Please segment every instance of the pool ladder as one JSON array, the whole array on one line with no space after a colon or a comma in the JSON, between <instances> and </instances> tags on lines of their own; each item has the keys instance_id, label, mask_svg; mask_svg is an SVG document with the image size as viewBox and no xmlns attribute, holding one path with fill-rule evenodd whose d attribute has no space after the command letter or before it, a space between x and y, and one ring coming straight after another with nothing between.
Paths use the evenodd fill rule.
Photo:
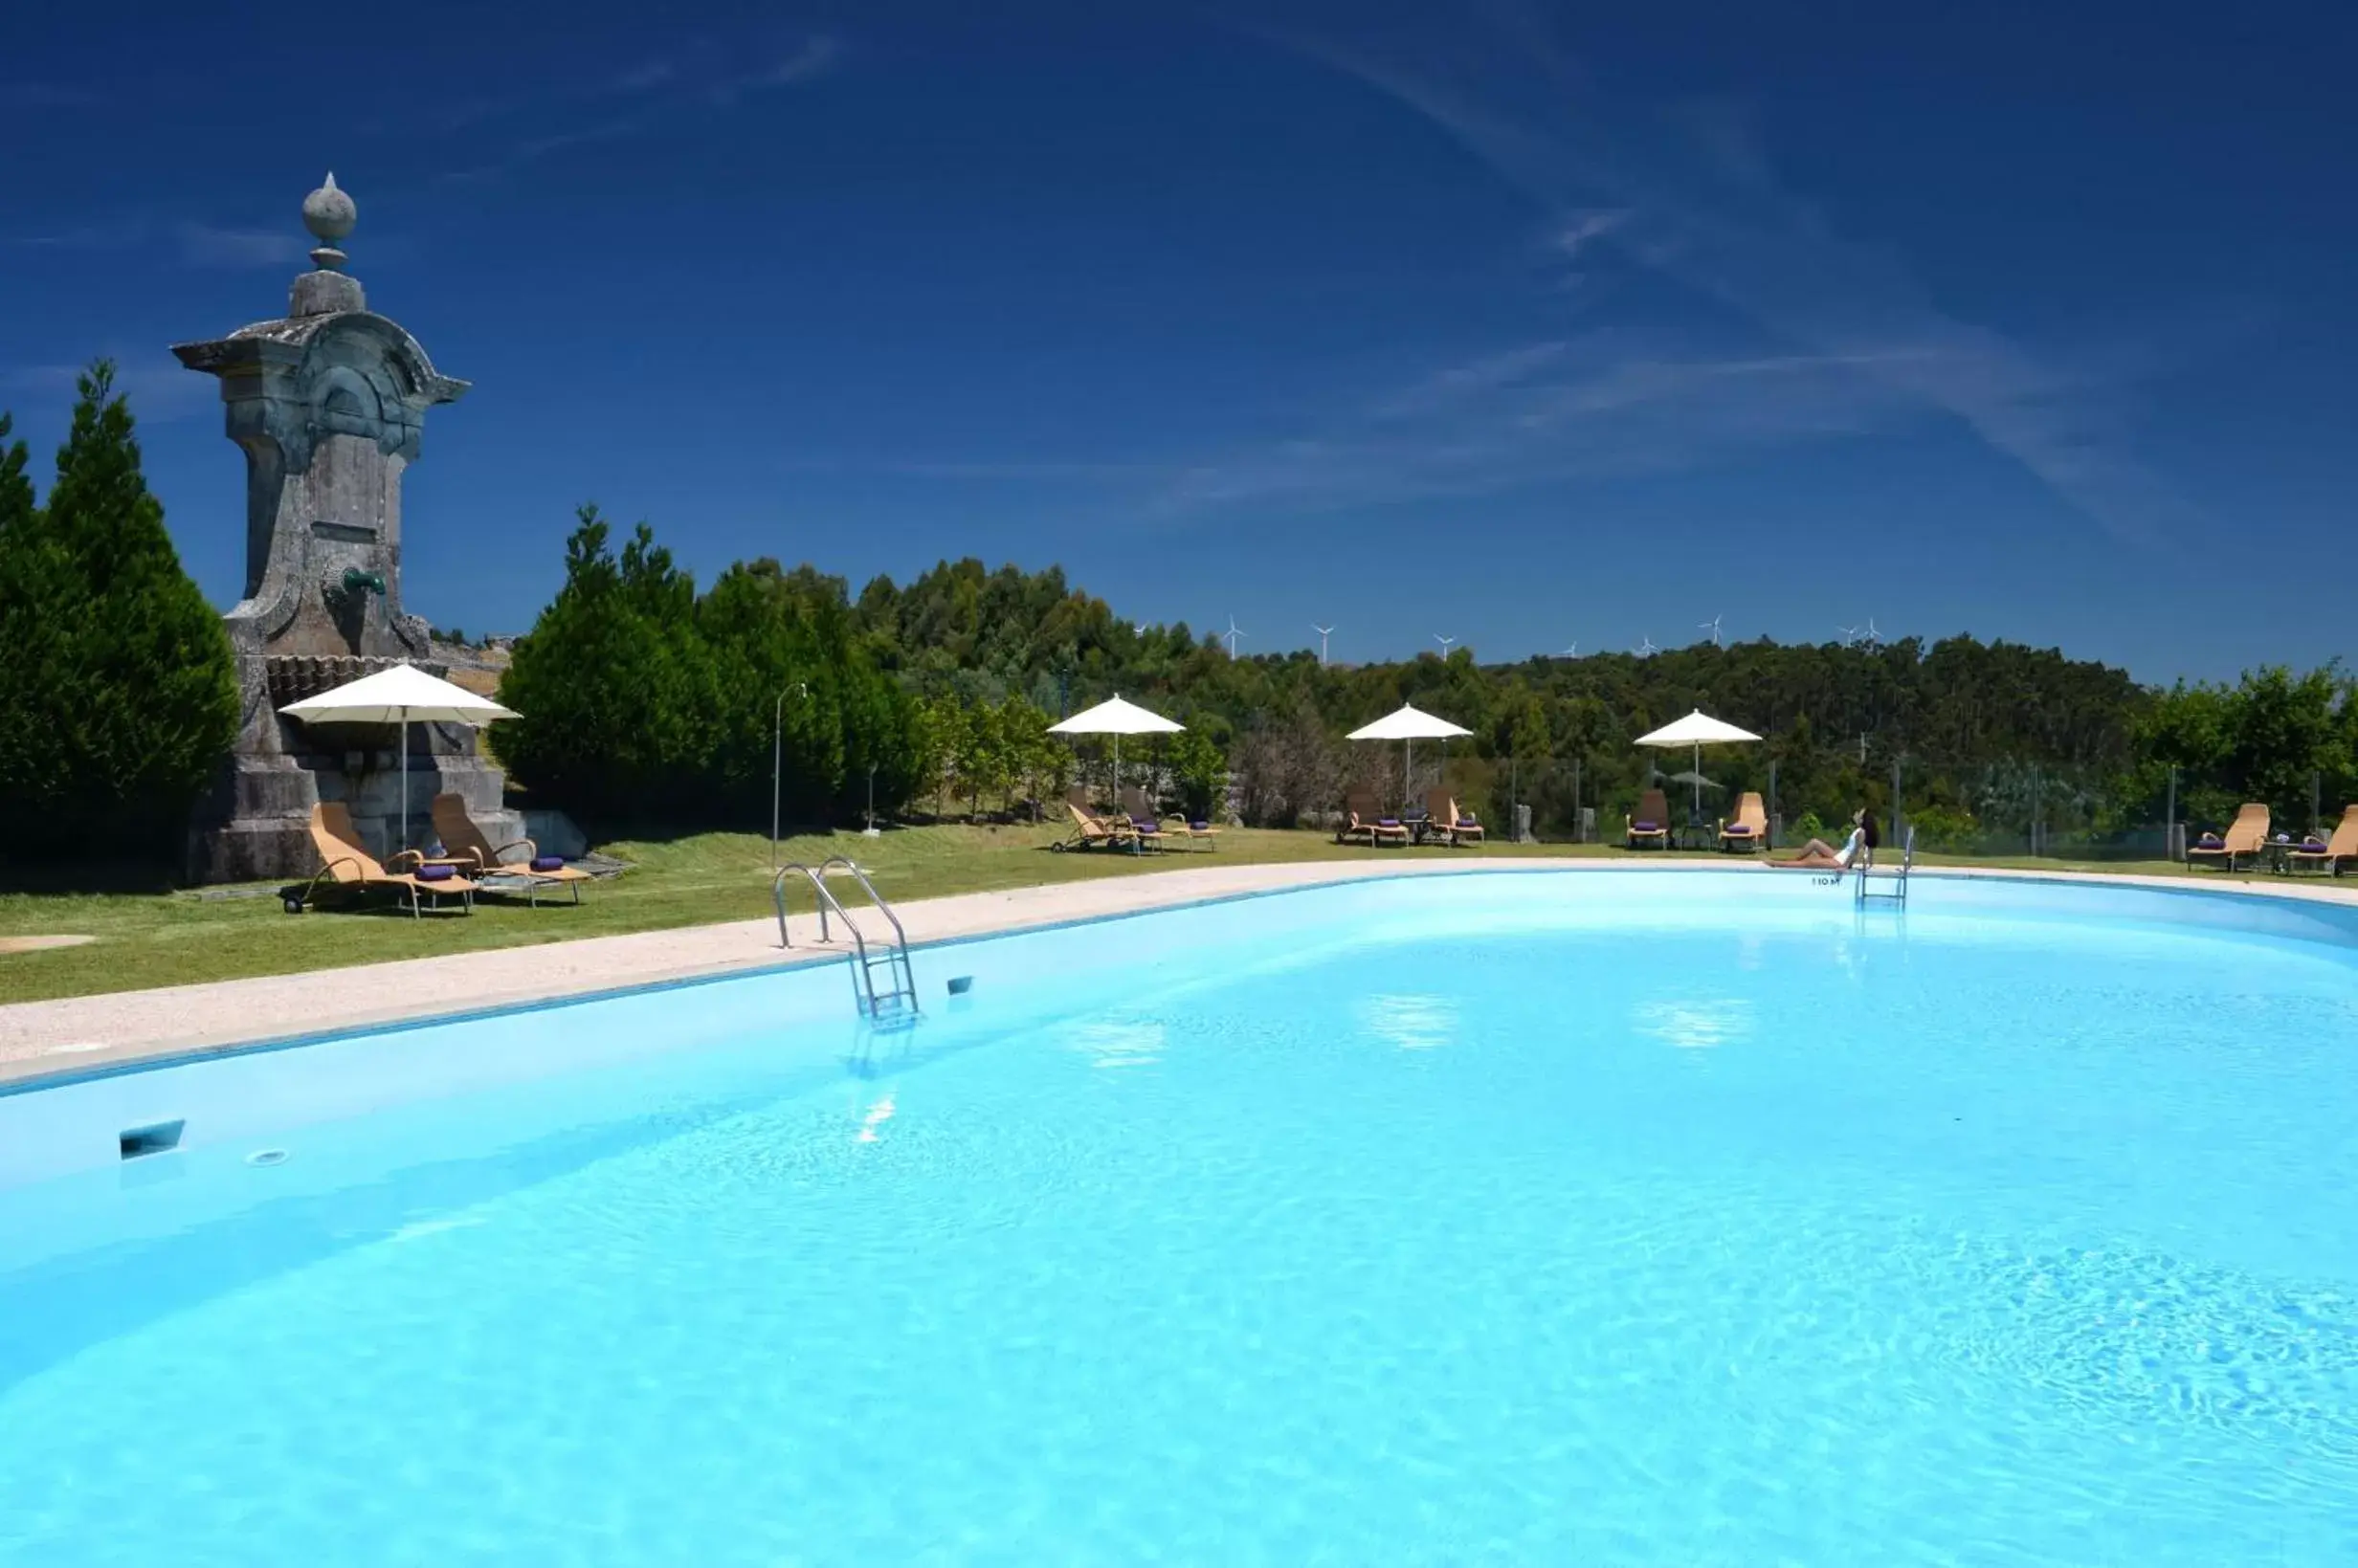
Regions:
<instances>
[{"instance_id":1,"label":"pool ladder","mask_svg":"<svg viewBox=\"0 0 2358 1568\"><path fill-rule=\"evenodd\" d=\"M1880 871L1874 867L1872 848L1863 850L1855 876L1855 901L1862 905L1871 898L1887 900L1902 906L1905 906L1916 834L1914 825L1908 825L1904 835L1902 863L1896 868L1885 868Z\"/></svg>"},{"instance_id":2,"label":"pool ladder","mask_svg":"<svg viewBox=\"0 0 2358 1568\"><path fill-rule=\"evenodd\" d=\"M800 875L812 887L821 928L821 942L831 942L830 914L841 921L850 933L855 946L846 955L851 970L856 1008L871 1022L913 1022L920 1010L904 929L892 907L875 888L865 872L848 857L837 855L825 860L815 869L802 862L788 863L775 873L772 889L782 946L790 948L785 888L790 877ZM839 865L855 880L892 928L891 944L873 951L858 924L827 885L827 871ZM882 968L885 986L879 988L878 968Z\"/></svg>"}]
</instances>

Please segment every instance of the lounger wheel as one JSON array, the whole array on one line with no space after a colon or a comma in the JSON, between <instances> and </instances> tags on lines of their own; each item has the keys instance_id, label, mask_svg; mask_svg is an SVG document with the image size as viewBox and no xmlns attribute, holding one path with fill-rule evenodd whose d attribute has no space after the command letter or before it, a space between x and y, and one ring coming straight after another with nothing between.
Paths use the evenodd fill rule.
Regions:
<instances>
[{"instance_id":1,"label":"lounger wheel","mask_svg":"<svg viewBox=\"0 0 2358 1568\"><path fill-rule=\"evenodd\" d=\"M303 899L299 895L287 895L282 897L282 905L285 913L289 915L300 915L303 907Z\"/></svg>"}]
</instances>

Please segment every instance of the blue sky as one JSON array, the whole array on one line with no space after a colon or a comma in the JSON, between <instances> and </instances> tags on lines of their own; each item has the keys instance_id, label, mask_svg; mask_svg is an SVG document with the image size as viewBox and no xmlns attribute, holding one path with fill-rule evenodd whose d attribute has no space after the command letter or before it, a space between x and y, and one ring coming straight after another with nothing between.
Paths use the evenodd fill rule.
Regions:
<instances>
[{"instance_id":1,"label":"blue sky","mask_svg":"<svg viewBox=\"0 0 2358 1568\"><path fill-rule=\"evenodd\" d=\"M176 366L166 347L279 313L305 243L295 210L329 166L360 205L351 270L472 393L434 415L406 494L408 602L438 624L522 630L554 586L573 505L651 521L701 578L752 554L904 578L943 556L1063 565L1127 615L1244 627L1250 652L1305 645L1328 622L1339 659L1408 654L1448 633L1487 658L1689 640L1716 613L1729 635L1817 640L1872 616L1881 633L2003 635L2123 663L2148 679L2358 652L2347 581L2357 475L2357 121L2344 75L2358 33L2350 7L1726 7L856 5L853 6L325 8L293 30L228 7L31 8L1 55L0 396L44 456L61 433L73 367L112 354L142 417L150 474L191 570L224 603L240 585L242 459L222 436L211 382Z\"/></svg>"}]
</instances>

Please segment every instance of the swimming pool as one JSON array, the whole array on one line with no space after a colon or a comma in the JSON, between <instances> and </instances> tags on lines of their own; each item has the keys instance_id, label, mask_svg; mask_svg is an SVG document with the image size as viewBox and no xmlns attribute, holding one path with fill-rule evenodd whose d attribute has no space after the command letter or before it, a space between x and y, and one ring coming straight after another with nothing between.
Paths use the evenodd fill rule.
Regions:
<instances>
[{"instance_id":1,"label":"swimming pool","mask_svg":"<svg viewBox=\"0 0 2358 1568\"><path fill-rule=\"evenodd\" d=\"M0 1097L0 1562L36 1564L879 1563L2348 1563L2358 1546L2358 913L2216 895L1923 878L1904 916L1794 876L1583 872L1363 883L919 951L928 1019L908 1034L862 1035L834 965L321 1043ZM178 1149L124 1161L118 1132L178 1118Z\"/></svg>"}]
</instances>

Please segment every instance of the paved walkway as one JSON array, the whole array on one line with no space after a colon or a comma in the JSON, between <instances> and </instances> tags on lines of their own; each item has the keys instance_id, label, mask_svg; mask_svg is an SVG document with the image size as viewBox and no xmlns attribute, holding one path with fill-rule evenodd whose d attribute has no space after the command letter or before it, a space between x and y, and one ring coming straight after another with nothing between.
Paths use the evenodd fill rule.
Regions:
<instances>
[{"instance_id":1,"label":"paved walkway","mask_svg":"<svg viewBox=\"0 0 2358 1568\"><path fill-rule=\"evenodd\" d=\"M774 918L589 939L359 966L0 1006L0 1087L117 1064L687 979L764 969L836 957L843 948L819 946L815 917L795 916L792 950L781 950ZM1734 870L1726 861L1460 858L1445 861L1397 860L1205 866L1141 875L924 899L896 906L913 943L1041 927L1242 894L1384 877L1491 871L1522 872L1618 871L1639 867L1664 873ZM2123 876L1974 868L1924 868L1918 874L2086 880L2173 889L2208 886L2252 896L2358 902L2349 891L2293 883L2193 883L2183 877Z\"/></svg>"}]
</instances>

